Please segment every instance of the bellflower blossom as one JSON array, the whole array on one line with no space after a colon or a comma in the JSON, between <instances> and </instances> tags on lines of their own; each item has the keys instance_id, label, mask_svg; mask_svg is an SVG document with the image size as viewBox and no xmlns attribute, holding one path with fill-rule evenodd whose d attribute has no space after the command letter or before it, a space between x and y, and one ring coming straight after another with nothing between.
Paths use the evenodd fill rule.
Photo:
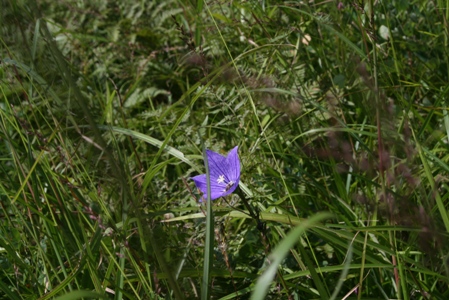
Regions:
<instances>
[{"instance_id":1,"label":"bellflower blossom","mask_svg":"<svg viewBox=\"0 0 449 300\"><path fill-rule=\"evenodd\" d=\"M238 146L236 146L228 153L227 158L217 153L210 150L206 150L206 155L208 160L210 177L210 182L211 200L231 194L238 186L240 178L240 161L238 155ZM203 194L204 199L207 199L207 181L206 174L202 174L191 178L195 183L196 186Z\"/></svg>"}]
</instances>

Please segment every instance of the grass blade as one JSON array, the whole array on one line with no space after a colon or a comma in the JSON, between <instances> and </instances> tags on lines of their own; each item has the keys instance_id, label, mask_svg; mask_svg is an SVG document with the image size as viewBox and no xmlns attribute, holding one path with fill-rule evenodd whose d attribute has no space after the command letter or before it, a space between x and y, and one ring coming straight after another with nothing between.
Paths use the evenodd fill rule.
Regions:
<instances>
[{"instance_id":1,"label":"grass blade","mask_svg":"<svg viewBox=\"0 0 449 300\"><path fill-rule=\"evenodd\" d=\"M206 218L206 235L204 256L203 275L201 293L201 299L206 300L210 299L210 274L212 267L213 261L214 239L214 219L212 207L212 203L210 198L211 194L210 185L210 176L208 160L205 147L203 143L203 154L205 167L206 171L207 189L207 198L206 205L207 209Z\"/></svg>"},{"instance_id":2,"label":"grass blade","mask_svg":"<svg viewBox=\"0 0 449 300\"><path fill-rule=\"evenodd\" d=\"M274 277L277 272L278 267L282 261L286 256L292 247L298 242L301 235L310 227L319 222L323 220L331 217L332 215L328 213L319 213L309 219L305 221L300 225L293 229L279 244L273 251L270 256L271 265L267 269L259 278L257 282L253 293L251 297L252 300L261 300L265 299Z\"/></svg>"}]
</instances>

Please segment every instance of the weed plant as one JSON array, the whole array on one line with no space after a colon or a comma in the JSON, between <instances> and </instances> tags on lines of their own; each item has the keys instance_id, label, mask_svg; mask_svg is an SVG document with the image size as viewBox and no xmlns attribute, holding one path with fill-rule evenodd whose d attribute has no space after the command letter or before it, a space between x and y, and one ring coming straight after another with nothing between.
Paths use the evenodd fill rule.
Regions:
<instances>
[{"instance_id":1,"label":"weed plant","mask_svg":"<svg viewBox=\"0 0 449 300\"><path fill-rule=\"evenodd\" d=\"M449 299L448 214L449 131L448 98L449 90L449 7L447 1L260 1L106 0L96 1L2 0L0 46L0 299L432 299ZM239 191L218 200L198 202L201 197L190 177L208 172L203 160L205 147L223 155L238 145L241 166Z\"/></svg>"}]
</instances>

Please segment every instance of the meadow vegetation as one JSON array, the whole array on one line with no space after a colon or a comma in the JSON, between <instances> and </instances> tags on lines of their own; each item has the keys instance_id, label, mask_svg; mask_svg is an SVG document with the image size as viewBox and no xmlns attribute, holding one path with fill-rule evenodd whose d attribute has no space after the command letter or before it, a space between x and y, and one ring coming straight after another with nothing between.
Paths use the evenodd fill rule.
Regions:
<instances>
[{"instance_id":1,"label":"meadow vegetation","mask_svg":"<svg viewBox=\"0 0 449 300\"><path fill-rule=\"evenodd\" d=\"M449 5L447 1L365 0L338 1L114 0L78 1L1 0L0 19L0 299L428 299L449 299L449 146L449 52ZM240 188L226 197L203 203L191 177L206 173L203 156L206 148L225 155L237 145L241 165Z\"/></svg>"}]
</instances>

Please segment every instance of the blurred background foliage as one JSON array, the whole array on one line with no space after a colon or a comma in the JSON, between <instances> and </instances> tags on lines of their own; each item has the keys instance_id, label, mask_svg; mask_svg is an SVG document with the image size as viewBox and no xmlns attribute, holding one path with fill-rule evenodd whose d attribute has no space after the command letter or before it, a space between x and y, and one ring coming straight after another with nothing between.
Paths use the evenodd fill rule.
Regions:
<instances>
[{"instance_id":1,"label":"blurred background foliage","mask_svg":"<svg viewBox=\"0 0 449 300\"><path fill-rule=\"evenodd\" d=\"M211 292L214 299L248 298L258 277L268 265L268 255L294 225L320 211L330 211L336 217L312 228L284 258L266 299L328 299L335 292L336 298L381 299L446 299L448 295L447 235L449 228L447 183L449 122L446 99L448 91L448 3L441 1L157 1L64 1L2 0L0 48L1 168L0 258L2 299L46 299L64 295L126 299L190 299L199 298L204 246L204 221L196 190L188 178L202 172L202 145L223 154L238 144L242 167L242 180L251 192L250 202L268 227L264 241L255 222L238 211L245 209L236 195L215 202L215 246ZM338 290L340 272L348 272ZM353 251L352 260L345 264L349 248Z\"/></svg>"}]
</instances>

